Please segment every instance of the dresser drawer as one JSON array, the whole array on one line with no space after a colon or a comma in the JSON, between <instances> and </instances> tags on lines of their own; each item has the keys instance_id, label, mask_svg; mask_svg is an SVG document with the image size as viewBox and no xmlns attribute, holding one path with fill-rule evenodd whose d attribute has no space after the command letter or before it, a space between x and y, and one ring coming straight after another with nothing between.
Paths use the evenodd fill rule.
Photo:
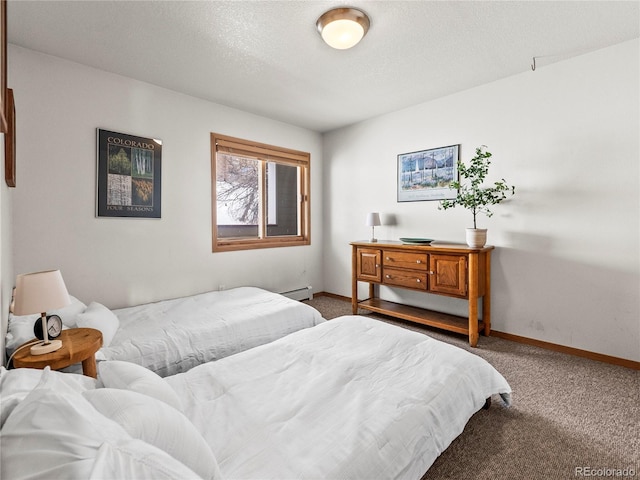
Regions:
<instances>
[{"instance_id":1,"label":"dresser drawer","mask_svg":"<svg viewBox=\"0 0 640 480\"><path fill-rule=\"evenodd\" d=\"M424 253L401 252L397 251L391 251L385 250L383 253L383 264L385 267L404 268L415 270L422 270L426 271L428 268L428 254Z\"/></svg>"},{"instance_id":2,"label":"dresser drawer","mask_svg":"<svg viewBox=\"0 0 640 480\"><path fill-rule=\"evenodd\" d=\"M423 290L427 291L427 273L385 267L383 275L383 283L389 285L393 285L408 288Z\"/></svg>"}]
</instances>

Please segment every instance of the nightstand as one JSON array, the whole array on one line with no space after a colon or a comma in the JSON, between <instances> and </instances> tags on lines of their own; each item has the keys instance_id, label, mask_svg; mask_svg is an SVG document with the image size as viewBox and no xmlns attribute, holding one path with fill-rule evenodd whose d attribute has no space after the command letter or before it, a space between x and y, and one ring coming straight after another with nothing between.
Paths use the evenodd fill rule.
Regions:
<instances>
[{"instance_id":1,"label":"nightstand","mask_svg":"<svg viewBox=\"0 0 640 480\"><path fill-rule=\"evenodd\" d=\"M73 328L62 331L58 339L62 341L62 346L59 350L49 353L41 355L31 355L29 347L24 348L13 357L13 364L15 368L25 367L26 368L37 368L42 369L49 365L51 369L58 370L77 363L82 362L83 374L95 378L97 377L97 372L95 354L100 348L103 342L101 331L89 328Z\"/></svg>"}]
</instances>

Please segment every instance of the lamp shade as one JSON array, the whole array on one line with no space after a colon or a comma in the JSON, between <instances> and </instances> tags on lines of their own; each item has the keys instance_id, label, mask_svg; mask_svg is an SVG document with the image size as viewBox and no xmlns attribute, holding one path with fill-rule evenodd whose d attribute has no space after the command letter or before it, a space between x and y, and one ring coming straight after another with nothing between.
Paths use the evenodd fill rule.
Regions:
<instances>
[{"instance_id":1,"label":"lamp shade","mask_svg":"<svg viewBox=\"0 0 640 480\"><path fill-rule=\"evenodd\" d=\"M379 213L375 212L374 212L367 214L366 225L367 226L380 226L381 224L380 217Z\"/></svg>"},{"instance_id":2,"label":"lamp shade","mask_svg":"<svg viewBox=\"0 0 640 480\"><path fill-rule=\"evenodd\" d=\"M68 306L71 302L68 292L60 271L58 270L45 271L18 275L16 278L16 286L13 311L14 315L23 315L38 314Z\"/></svg>"},{"instance_id":3,"label":"lamp shade","mask_svg":"<svg viewBox=\"0 0 640 480\"><path fill-rule=\"evenodd\" d=\"M367 15L363 12L357 9L351 8L335 8L322 15L317 21L316 26L324 41L333 48L342 50L351 48L357 44L362 39L369 29L370 21Z\"/></svg>"}]
</instances>

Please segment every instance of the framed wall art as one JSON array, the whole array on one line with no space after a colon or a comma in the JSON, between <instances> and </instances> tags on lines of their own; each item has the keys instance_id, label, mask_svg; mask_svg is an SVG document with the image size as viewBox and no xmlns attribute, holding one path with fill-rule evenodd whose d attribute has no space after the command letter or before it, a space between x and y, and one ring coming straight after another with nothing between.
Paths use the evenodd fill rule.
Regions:
<instances>
[{"instance_id":1,"label":"framed wall art","mask_svg":"<svg viewBox=\"0 0 640 480\"><path fill-rule=\"evenodd\" d=\"M456 191L449 188L450 183L458 178L457 165L459 157L460 144L401 154L397 157L397 202L403 202L450 199L456 197Z\"/></svg>"},{"instance_id":2,"label":"framed wall art","mask_svg":"<svg viewBox=\"0 0 640 480\"><path fill-rule=\"evenodd\" d=\"M6 133L7 131L7 85L7 0L0 0L0 133Z\"/></svg>"},{"instance_id":3,"label":"framed wall art","mask_svg":"<svg viewBox=\"0 0 640 480\"><path fill-rule=\"evenodd\" d=\"M162 144L161 140L97 129L97 190L96 217L128 217L161 218L161 160Z\"/></svg>"},{"instance_id":4,"label":"framed wall art","mask_svg":"<svg viewBox=\"0 0 640 480\"><path fill-rule=\"evenodd\" d=\"M4 137L5 149L5 178L6 184L10 187L16 187L16 125L14 97L12 89L7 89L6 104L7 130Z\"/></svg>"}]
</instances>

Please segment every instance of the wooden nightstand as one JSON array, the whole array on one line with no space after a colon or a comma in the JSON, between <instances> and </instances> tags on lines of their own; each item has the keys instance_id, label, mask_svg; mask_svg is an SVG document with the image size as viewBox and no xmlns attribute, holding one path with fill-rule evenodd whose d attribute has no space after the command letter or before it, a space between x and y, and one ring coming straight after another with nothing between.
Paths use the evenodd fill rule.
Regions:
<instances>
[{"instance_id":1,"label":"wooden nightstand","mask_svg":"<svg viewBox=\"0 0 640 480\"><path fill-rule=\"evenodd\" d=\"M49 365L51 369L58 370L77 363L82 362L82 366L84 375L96 378L97 372L95 354L101 347L103 342L101 331L89 328L73 328L62 331L58 339L62 341L62 348L53 352L41 355L31 355L29 347L24 348L13 357L13 365L17 368L21 367L42 369Z\"/></svg>"}]
</instances>

